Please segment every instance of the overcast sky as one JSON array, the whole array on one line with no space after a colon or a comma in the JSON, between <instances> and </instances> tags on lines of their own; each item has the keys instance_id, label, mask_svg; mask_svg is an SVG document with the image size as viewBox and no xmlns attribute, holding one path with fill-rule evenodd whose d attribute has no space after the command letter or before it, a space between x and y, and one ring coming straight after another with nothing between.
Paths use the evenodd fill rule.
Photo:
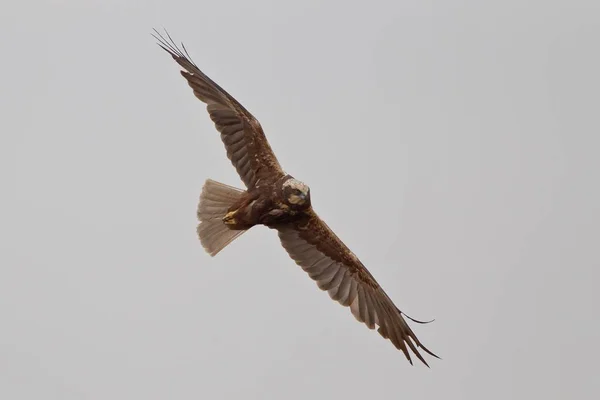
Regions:
<instances>
[{"instance_id":1,"label":"overcast sky","mask_svg":"<svg viewBox=\"0 0 600 400\"><path fill-rule=\"evenodd\" d=\"M0 399L365 399L600 399L599 359L600 199L599 123L600 87L600 5L599 1L325 1L38 0L5 2L0 7L0 175L2 186L0 273ZM156 46L150 31L163 26L188 48L197 64L257 116L285 170L310 185L314 208L360 258L400 308L417 319L437 319L429 325L412 325L419 339L443 359L412 367L390 343L354 320L348 309L333 302L287 255L272 230L256 227L211 259L195 236L197 199L206 177L243 187L202 104L195 99L174 62Z\"/></svg>"}]
</instances>

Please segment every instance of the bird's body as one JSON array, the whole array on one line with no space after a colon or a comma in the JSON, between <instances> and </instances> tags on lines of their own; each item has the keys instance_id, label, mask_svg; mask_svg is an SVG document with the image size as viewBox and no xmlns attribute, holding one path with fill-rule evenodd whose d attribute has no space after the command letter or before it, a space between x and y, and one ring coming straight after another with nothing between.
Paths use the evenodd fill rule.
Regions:
<instances>
[{"instance_id":1,"label":"bird's body","mask_svg":"<svg viewBox=\"0 0 600 400\"><path fill-rule=\"evenodd\" d=\"M312 206L309 187L305 184L283 171L265 136L260 124L242 105L201 71L191 60L184 47L182 52L168 36L168 40L156 32L159 43L183 69L182 74L198 99L205 103L210 116L220 134L229 158L246 186L245 191L208 179L202 190L197 212L199 223L197 229L200 242L208 253L213 257L239 236L256 225L264 225L277 231L282 244L289 255L317 284L322 290L326 290L332 299L349 308L357 320L364 323L371 329L377 328L378 332L401 350L412 364L409 349L427 366L418 348L435 357L418 339L403 317L403 313L399 310L362 263L315 212Z\"/></svg>"},{"instance_id":2,"label":"bird's body","mask_svg":"<svg viewBox=\"0 0 600 400\"><path fill-rule=\"evenodd\" d=\"M296 221L301 220L311 208L309 191L307 186L288 174L273 182L264 182L245 192L239 200L231 205L223 219L224 223L232 230L248 229L256 225L263 225L272 228ZM295 194L293 190L298 190L300 194Z\"/></svg>"}]
</instances>

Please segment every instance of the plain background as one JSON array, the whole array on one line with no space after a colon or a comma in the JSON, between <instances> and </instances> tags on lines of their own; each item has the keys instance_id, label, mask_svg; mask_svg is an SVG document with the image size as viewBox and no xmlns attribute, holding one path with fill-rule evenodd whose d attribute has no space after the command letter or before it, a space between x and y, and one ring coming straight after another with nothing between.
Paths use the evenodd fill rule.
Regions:
<instances>
[{"instance_id":1,"label":"plain background","mask_svg":"<svg viewBox=\"0 0 600 400\"><path fill-rule=\"evenodd\" d=\"M1 140L0 399L304 399L308 398L507 399L600 399L598 310L600 194L599 132L600 5L598 1L281 1L43 1L3 2L0 14L0 124ZM314 208L364 262L401 309L417 319L437 318L426 326L412 324L420 339L444 359L412 367L391 344L355 321L348 310L334 303L287 257L274 232L259 226L211 260L196 240L195 208L205 178L242 186L202 105L195 99L172 60L156 46L149 32L163 26L186 45L198 65L244 104L260 120L284 169L311 186Z\"/></svg>"}]
</instances>

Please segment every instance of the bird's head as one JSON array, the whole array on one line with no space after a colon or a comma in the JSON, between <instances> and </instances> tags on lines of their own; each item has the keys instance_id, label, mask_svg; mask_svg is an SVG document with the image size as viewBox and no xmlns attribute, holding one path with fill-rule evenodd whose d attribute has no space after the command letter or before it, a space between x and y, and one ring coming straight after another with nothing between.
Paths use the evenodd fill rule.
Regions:
<instances>
[{"instance_id":1,"label":"bird's head","mask_svg":"<svg viewBox=\"0 0 600 400\"><path fill-rule=\"evenodd\" d=\"M310 189L307 185L300 181L294 178L289 178L283 183L282 188L283 196L288 205L294 208L308 208L310 205Z\"/></svg>"}]
</instances>

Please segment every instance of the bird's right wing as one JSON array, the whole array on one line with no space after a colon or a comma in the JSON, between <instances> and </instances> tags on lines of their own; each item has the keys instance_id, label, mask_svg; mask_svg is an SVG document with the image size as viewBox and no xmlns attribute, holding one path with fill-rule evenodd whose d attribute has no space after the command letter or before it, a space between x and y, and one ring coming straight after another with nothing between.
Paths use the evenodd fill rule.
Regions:
<instances>
[{"instance_id":1,"label":"bird's right wing","mask_svg":"<svg viewBox=\"0 0 600 400\"><path fill-rule=\"evenodd\" d=\"M439 358L426 348L418 339L403 317L403 313L398 309L361 262L320 218L311 210L305 219L293 224L284 225L277 228L282 245L294 261L316 281L320 289L328 291L330 297L344 306L349 306L352 313L358 321L365 323L370 329L374 329L377 324L380 335L390 340L397 349L401 350L412 365L411 357L408 348L426 365L427 363L418 351L417 347L434 357Z\"/></svg>"},{"instance_id":2,"label":"bird's right wing","mask_svg":"<svg viewBox=\"0 0 600 400\"><path fill-rule=\"evenodd\" d=\"M159 46L169 53L176 62L184 69L181 73L188 83L197 98L207 104L207 109L217 129L221 134L221 138L226 147L227 155L236 169L245 185L250 189L254 187L259 179L272 182L285 175L267 140L260 124L241 104L207 76L194 64L182 45L183 51L179 48L167 34L168 39L155 31Z\"/></svg>"}]
</instances>

